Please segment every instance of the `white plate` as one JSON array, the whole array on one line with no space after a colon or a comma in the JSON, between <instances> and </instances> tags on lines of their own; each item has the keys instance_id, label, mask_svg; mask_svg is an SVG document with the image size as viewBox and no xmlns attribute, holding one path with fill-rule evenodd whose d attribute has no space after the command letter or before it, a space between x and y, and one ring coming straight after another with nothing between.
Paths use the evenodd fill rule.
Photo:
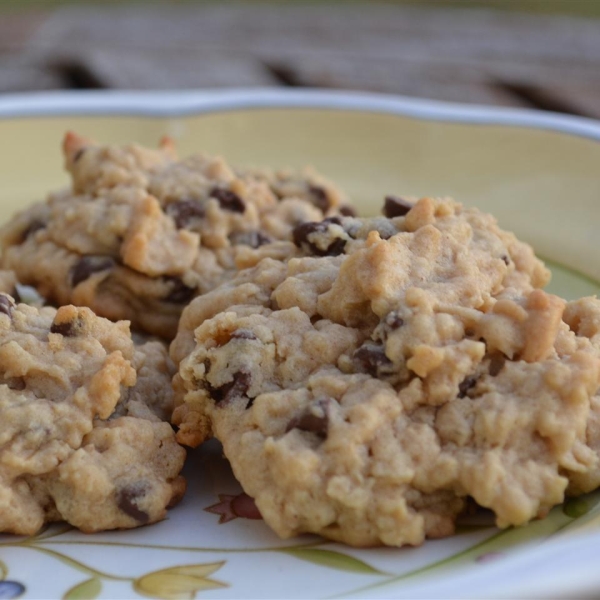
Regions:
<instances>
[{"instance_id":1,"label":"white plate","mask_svg":"<svg viewBox=\"0 0 600 600\"><path fill-rule=\"evenodd\" d=\"M225 92L159 93L110 93L15 95L0 98L0 200L3 219L16 207L63 183L57 146L63 130L70 126L107 141L132 137L147 144L165 131L177 136L184 153L194 148L223 153L233 161L270 164L312 162L347 188L365 211L372 211L383 191L446 192L498 214L502 224L516 230L552 260L556 279L551 289L571 297L599 290L593 278L600 277L600 261L589 260L596 248L600 190L597 167L600 162L600 124L587 120L528 111L454 105L365 94L305 91L237 90ZM164 522L137 530L85 535L56 524L32 539L0 535L0 598L205 598L444 598L573 597L600 592L600 570L596 566L596 547L600 542L600 494L592 494L555 508L547 518L522 528L502 531L476 523L460 527L457 535L416 548L359 550L310 536L281 542L257 517L233 478L216 442L191 453L185 469L191 490Z\"/></svg>"}]
</instances>

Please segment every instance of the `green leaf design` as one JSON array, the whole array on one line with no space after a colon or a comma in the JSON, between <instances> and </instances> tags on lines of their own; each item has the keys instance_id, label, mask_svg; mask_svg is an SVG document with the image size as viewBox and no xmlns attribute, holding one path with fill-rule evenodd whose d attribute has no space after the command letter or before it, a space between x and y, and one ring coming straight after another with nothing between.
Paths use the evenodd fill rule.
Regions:
<instances>
[{"instance_id":1,"label":"green leaf design","mask_svg":"<svg viewBox=\"0 0 600 600\"><path fill-rule=\"evenodd\" d=\"M563 506L563 512L565 515L574 519L578 518L588 513L591 508L590 503L586 499L582 498L572 498L567 501Z\"/></svg>"},{"instance_id":2,"label":"green leaf design","mask_svg":"<svg viewBox=\"0 0 600 600\"><path fill-rule=\"evenodd\" d=\"M343 594L344 596L348 594L365 596L367 591L414 578L425 576L432 577L434 573L442 573L466 564L472 565L480 557L485 554L508 551L524 543L545 540L575 521L565 515L561 506L554 508L546 518L534 521L526 526L510 528L498 531L486 539L452 555L409 572L364 586ZM331 596L337 598L343 595Z\"/></svg>"},{"instance_id":3,"label":"green leaf design","mask_svg":"<svg viewBox=\"0 0 600 600\"><path fill-rule=\"evenodd\" d=\"M97 578L91 578L73 587L64 594L63 600L93 600L98 597L102 589L102 582Z\"/></svg>"},{"instance_id":4,"label":"green leaf design","mask_svg":"<svg viewBox=\"0 0 600 600\"><path fill-rule=\"evenodd\" d=\"M222 567L225 561L220 562L191 565L178 566L149 573L135 580L133 584L136 591L141 594L153 598L159 598L165 600L193 600L197 592L225 587L228 585L207 577Z\"/></svg>"},{"instance_id":5,"label":"green leaf design","mask_svg":"<svg viewBox=\"0 0 600 600\"><path fill-rule=\"evenodd\" d=\"M382 575L383 573L366 563L356 558L336 551L313 548L292 548L281 550L283 552L299 559L314 563L323 566L350 572L363 574Z\"/></svg>"},{"instance_id":6,"label":"green leaf design","mask_svg":"<svg viewBox=\"0 0 600 600\"><path fill-rule=\"evenodd\" d=\"M7 576L8 574L8 569L5 563L1 560L0 561L0 581L4 580Z\"/></svg>"}]
</instances>

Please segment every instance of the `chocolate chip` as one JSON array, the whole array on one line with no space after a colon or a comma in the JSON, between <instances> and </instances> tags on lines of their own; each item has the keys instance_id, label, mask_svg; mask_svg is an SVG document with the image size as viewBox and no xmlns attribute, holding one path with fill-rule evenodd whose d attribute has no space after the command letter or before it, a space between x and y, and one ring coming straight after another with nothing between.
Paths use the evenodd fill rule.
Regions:
<instances>
[{"instance_id":1,"label":"chocolate chip","mask_svg":"<svg viewBox=\"0 0 600 600\"><path fill-rule=\"evenodd\" d=\"M251 384L251 374L246 371L239 371L233 375L233 380L217 388L211 386L207 386L210 395L216 404L226 404L233 400L246 396L246 394Z\"/></svg>"},{"instance_id":2,"label":"chocolate chip","mask_svg":"<svg viewBox=\"0 0 600 600\"><path fill-rule=\"evenodd\" d=\"M336 256L343 253L346 245L346 240L339 238L334 239L325 250L322 249L308 239L309 235L315 234L326 233L328 229L329 224L334 223L339 224L342 222L338 217L338 223L329 219L321 222L308 222L302 223L296 226L293 231L293 240L296 246L309 252L314 255L321 256Z\"/></svg>"},{"instance_id":3,"label":"chocolate chip","mask_svg":"<svg viewBox=\"0 0 600 600\"><path fill-rule=\"evenodd\" d=\"M14 306L10 298L5 294L0 294L0 313L4 314L10 317Z\"/></svg>"},{"instance_id":4,"label":"chocolate chip","mask_svg":"<svg viewBox=\"0 0 600 600\"><path fill-rule=\"evenodd\" d=\"M86 148L85 147L80 149L74 154L73 159L73 163L74 163L78 162L85 152L86 150Z\"/></svg>"},{"instance_id":5,"label":"chocolate chip","mask_svg":"<svg viewBox=\"0 0 600 600\"><path fill-rule=\"evenodd\" d=\"M375 340L376 344L368 343L373 347L377 347L377 344L383 344L393 332L404 326L405 321L404 320L397 311L391 311L384 317L373 333L372 339Z\"/></svg>"},{"instance_id":6,"label":"chocolate chip","mask_svg":"<svg viewBox=\"0 0 600 600\"><path fill-rule=\"evenodd\" d=\"M232 333L230 339L256 340L257 338L255 334L251 331L247 329L238 329Z\"/></svg>"},{"instance_id":7,"label":"chocolate chip","mask_svg":"<svg viewBox=\"0 0 600 600\"><path fill-rule=\"evenodd\" d=\"M39 219L33 219L29 224L24 230L21 234L20 243L24 242L33 234L37 231L45 228L47 224L43 221Z\"/></svg>"},{"instance_id":8,"label":"chocolate chip","mask_svg":"<svg viewBox=\"0 0 600 600\"><path fill-rule=\"evenodd\" d=\"M339 212L344 216L352 217L356 217L357 215L357 211L352 206L348 205L343 205L339 207Z\"/></svg>"},{"instance_id":9,"label":"chocolate chip","mask_svg":"<svg viewBox=\"0 0 600 600\"><path fill-rule=\"evenodd\" d=\"M286 433L294 429L314 433L323 440L327 437L329 422L329 415L331 403L335 401L330 398L322 398L317 400L301 414L293 418L288 424L286 428Z\"/></svg>"},{"instance_id":10,"label":"chocolate chip","mask_svg":"<svg viewBox=\"0 0 600 600\"><path fill-rule=\"evenodd\" d=\"M218 200L221 208L233 212L238 212L243 213L246 207L244 201L235 193L229 190L223 188L215 187L210 192L209 196Z\"/></svg>"},{"instance_id":11,"label":"chocolate chip","mask_svg":"<svg viewBox=\"0 0 600 600\"><path fill-rule=\"evenodd\" d=\"M386 315L384 322L390 329L398 329L404 325L404 319L399 316L397 312L393 311Z\"/></svg>"},{"instance_id":12,"label":"chocolate chip","mask_svg":"<svg viewBox=\"0 0 600 600\"><path fill-rule=\"evenodd\" d=\"M494 377L498 375L501 371L505 365L506 359L504 355L500 353L497 353L491 356L489 367L489 372L490 376Z\"/></svg>"},{"instance_id":13,"label":"chocolate chip","mask_svg":"<svg viewBox=\"0 0 600 600\"><path fill-rule=\"evenodd\" d=\"M331 205L326 191L323 187L315 185L310 184L308 189L311 197L312 204L318 208L324 213L328 211Z\"/></svg>"},{"instance_id":14,"label":"chocolate chip","mask_svg":"<svg viewBox=\"0 0 600 600\"><path fill-rule=\"evenodd\" d=\"M189 200L181 200L169 203L165 209L166 214L172 217L178 229L187 228L195 220L205 217L205 209L199 200L187 199Z\"/></svg>"},{"instance_id":15,"label":"chocolate chip","mask_svg":"<svg viewBox=\"0 0 600 600\"><path fill-rule=\"evenodd\" d=\"M477 381L476 377L468 376L459 384L459 392L458 397L463 398L466 396L468 391L476 385Z\"/></svg>"},{"instance_id":16,"label":"chocolate chip","mask_svg":"<svg viewBox=\"0 0 600 600\"><path fill-rule=\"evenodd\" d=\"M346 239L338 238L328 246L325 252L325 255L330 256L338 256L344 253L344 251L346 244Z\"/></svg>"},{"instance_id":17,"label":"chocolate chip","mask_svg":"<svg viewBox=\"0 0 600 600\"><path fill-rule=\"evenodd\" d=\"M73 266L70 271L71 283L72 287L75 287L82 282L86 280L94 273L110 269L115 265L115 261L112 258L104 256L82 256Z\"/></svg>"},{"instance_id":18,"label":"chocolate chip","mask_svg":"<svg viewBox=\"0 0 600 600\"><path fill-rule=\"evenodd\" d=\"M55 324L53 323L50 329L50 332L62 335L65 337L70 337L75 335L75 329L72 322L65 322L63 323Z\"/></svg>"},{"instance_id":19,"label":"chocolate chip","mask_svg":"<svg viewBox=\"0 0 600 600\"><path fill-rule=\"evenodd\" d=\"M60 323L54 323L51 325L50 332L53 333L59 334L65 337L72 337L76 336L81 329L82 323L80 319L76 319L73 321L67 321Z\"/></svg>"},{"instance_id":20,"label":"chocolate chip","mask_svg":"<svg viewBox=\"0 0 600 600\"><path fill-rule=\"evenodd\" d=\"M247 232L232 232L229 236L229 240L232 245L246 245L253 248L257 248L266 244L271 243L272 240L269 237L258 231L249 231Z\"/></svg>"},{"instance_id":21,"label":"chocolate chip","mask_svg":"<svg viewBox=\"0 0 600 600\"><path fill-rule=\"evenodd\" d=\"M146 486L138 484L126 487L117 492L117 505L123 512L142 524L148 523L149 519L149 515L138 507L137 503L137 499L143 497L146 493Z\"/></svg>"},{"instance_id":22,"label":"chocolate chip","mask_svg":"<svg viewBox=\"0 0 600 600\"><path fill-rule=\"evenodd\" d=\"M298 247L301 248L303 244L308 245L314 252L319 250L308 240L308 236L313 233L319 233L323 231L323 227L319 227L321 223L309 222L305 222L296 226L292 232L294 244Z\"/></svg>"},{"instance_id":23,"label":"chocolate chip","mask_svg":"<svg viewBox=\"0 0 600 600\"><path fill-rule=\"evenodd\" d=\"M165 281L171 282L171 290L165 298L166 302L178 304L185 304L190 302L196 294L196 288L192 288L188 286L178 277L164 277Z\"/></svg>"},{"instance_id":24,"label":"chocolate chip","mask_svg":"<svg viewBox=\"0 0 600 600\"><path fill-rule=\"evenodd\" d=\"M377 377L379 369L384 366L390 366L392 363L386 355L383 346L370 343L366 343L355 351L353 357L354 364L360 372L365 372L374 377Z\"/></svg>"},{"instance_id":25,"label":"chocolate chip","mask_svg":"<svg viewBox=\"0 0 600 600\"><path fill-rule=\"evenodd\" d=\"M405 200L399 197L395 196L386 196L383 211L384 215L388 218L392 218L406 215L413 207L413 205Z\"/></svg>"},{"instance_id":26,"label":"chocolate chip","mask_svg":"<svg viewBox=\"0 0 600 600\"><path fill-rule=\"evenodd\" d=\"M508 256L506 255L502 255L500 258L504 261L507 266L510 264L510 260Z\"/></svg>"}]
</instances>

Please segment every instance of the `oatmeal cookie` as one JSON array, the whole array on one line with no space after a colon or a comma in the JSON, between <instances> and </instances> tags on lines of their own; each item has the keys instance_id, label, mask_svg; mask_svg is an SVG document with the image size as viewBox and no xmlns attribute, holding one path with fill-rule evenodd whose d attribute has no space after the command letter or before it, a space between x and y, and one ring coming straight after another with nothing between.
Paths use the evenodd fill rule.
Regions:
<instances>
[{"instance_id":1,"label":"oatmeal cookie","mask_svg":"<svg viewBox=\"0 0 600 600\"><path fill-rule=\"evenodd\" d=\"M18 304L7 293L0 293L0 475L0 531L26 535L34 534L47 522L64 520L86 532L134 527L164 519L167 507L178 500L186 486L180 474L186 452L177 444L168 420L172 409L172 392L169 382L174 370L162 344L153 341L133 345L127 322L114 323L96 316L87 308L64 306L59 309Z\"/></svg>"},{"instance_id":2,"label":"oatmeal cookie","mask_svg":"<svg viewBox=\"0 0 600 600\"><path fill-rule=\"evenodd\" d=\"M371 292L363 289L364 270L376 278L375 301L392 302L397 284L430 287L440 293L444 302L465 302L486 307L490 298L506 288L524 291L542 287L549 281L550 273L535 256L530 246L519 241L514 235L499 228L494 218L475 209L466 209L451 200L425 198L413 204L390 196L385 199L384 216L369 219L335 216L316 222L300 223L291 233L297 250L289 266L300 271L285 284L285 303L292 307L295 301L306 312L312 313L319 293L334 281L343 262L345 275L342 280L348 291L339 284L330 297L338 294L339 308L345 310L356 310L358 319L365 318L362 310L367 298L356 301L356 295ZM219 287L204 301L194 301L182 314L177 336L171 346L171 355L177 364L194 349L194 331L203 321L228 305L256 304L268 305L273 291L288 268L284 261L265 261L261 268L240 273L236 279ZM355 258L346 265L346 257L372 246L366 262L358 272ZM437 273L431 273L431 257L438 258ZM456 285L448 286L446 280L451 277ZM310 276L301 274L304 267L310 272Z\"/></svg>"},{"instance_id":3,"label":"oatmeal cookie","mask_svg":"<svg viewBox=\"0 0 600 600\"><path fill-rule=\"evenodd\" d=\"M186 396L173 415L182 442L194 446L214 431L245 491L254 498L265 521L283 538L309 531L357 546L419 544L425 539L449 535L468 498L494 511L498 526L520 525L546 513L569 493L587 491L600 483L598 406L600 306L594 298L570 304L539 289L550 275L528 246L497 227L494 218L447 200L422 199L413 206L391 197L386 202L386 219L335 218L296 227L293 235L300 254L287 262L267 259L220 288L194 300L186 310L170 352L180 367L177 384Z\"/></svg>"},{"instance_id":4,"label":"oatmeal cookie","mask_svg":"<svg viewBox=\"0 0 600 600\"><path fill-rule=\"evenodd\" d=\"M351 211L336 188L316 173L268 172L234 169L222 159L199 155L183 160L176 159L173 143L165 139L156 151L134 145L102 146L71 133L64 140L65 163L72 180L72 189L50 195L47 202L34 205L12 219L0 232L3 251L2 266L15 271L22 282L35 287L55 305L73 304L90 307L98 314L113 320L128 319L135 328L170 339L174 336L181 310L196 295L207 292L233 276L238 269L252 266L266 256L282 259L295 251L290 232L298 223L320 220L325 216Z\"/></svg>"}]
</instances>

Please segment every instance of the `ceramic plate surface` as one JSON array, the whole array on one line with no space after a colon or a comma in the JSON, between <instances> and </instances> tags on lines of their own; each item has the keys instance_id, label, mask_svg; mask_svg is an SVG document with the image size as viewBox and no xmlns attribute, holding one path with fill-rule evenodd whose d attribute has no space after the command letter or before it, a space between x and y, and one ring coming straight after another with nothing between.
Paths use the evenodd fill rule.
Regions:
<instances>
[{"instance_id":1,"label":"ceramic plate surface","mask_svg":"<svg viewBox=\"0 0 600 600\"><path fill-rule=\"evenodd\" d=\"M105 142L134 140L152 146L165 133L176 138L181 156L199 150L223 155L234 164L272 167L311 164L345 188L364 214L379 212L384 194L447 195L495 214L502 225L533 245L554 271L549 290L569 298L596 293L600 288L599 232L600 216L600 123L538 112L453 105L364 94L254 90L224 92L13 95L0 98L0 220L7 220L13 211L67 184L58 145L67 128ZM566 502L547 517L525 527L500 531L480 520L462 524L452 538L427 542L419 548L359 550L311 536L282 541L268 530L234 480L217 444L213 442L191 453L185 470L191 487L181 504L161 523L137 530L85 535L58 524L29 539L0 534L0 598L308 598L448 598L597 597L600 586L596 555L600 537L600 492Z\"/></svg>"}]
</instances>

